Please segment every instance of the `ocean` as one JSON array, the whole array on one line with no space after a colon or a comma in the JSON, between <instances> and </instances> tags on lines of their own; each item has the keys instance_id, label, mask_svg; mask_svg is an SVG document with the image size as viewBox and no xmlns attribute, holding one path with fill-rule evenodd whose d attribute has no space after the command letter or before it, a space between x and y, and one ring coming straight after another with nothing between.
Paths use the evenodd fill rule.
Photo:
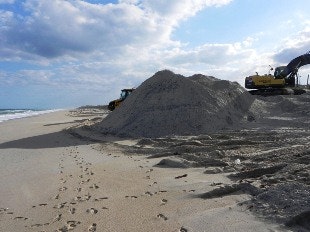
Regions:
<instances>
[{"instance_id":1,"label":"ocean","mask_svg":"<svg viewBox=\"0 0 310 232\"><path fill-rule=\"evenodd\" d=\"M51 110L44 110L26 109L0 109L0 123L4 121L16 119L28 117L30 117L47 113L55 112L60 110L61 109Z\"/></svg>"}]
</instances>

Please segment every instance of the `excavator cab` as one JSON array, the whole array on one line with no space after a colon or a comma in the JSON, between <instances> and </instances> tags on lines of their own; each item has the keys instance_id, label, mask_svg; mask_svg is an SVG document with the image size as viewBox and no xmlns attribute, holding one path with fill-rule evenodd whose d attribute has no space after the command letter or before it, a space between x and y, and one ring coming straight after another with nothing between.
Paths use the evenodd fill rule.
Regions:
<instances>
[{"instance_id":1,"label":"excavator cab","mask_svg":"<svg viewBox=\"0 0 310 232\"><path fill-rule=\"evenodd\" d=\"M286 66L279 66L281 67L276 67L275 70L274 75L275 79L280 79L285 78L288 74L287 75L288 71Z\"/></svg>"},{"instance_id":2,"label":"excavator cab","mask_svg":"<svg viewBox=\"0 0 310 232\"><path fill-rule=\"evenodd\" d=\"M126 99L127 95L128 97L129 95L132 91L132 89L123 89L122 91L121 89L120 99L124 99L122 100Z\"/></svg>"},{"instance_id":3,"label":"excavator cab","mask_svg":"<svg viewBox=\"0 0 310 232\"><path fill-rule=\"evenodd\" d=\"M123 102L134 90L134 88L130 89L122 89L121 91L120 98L115 100L111 101L108 106L108 109L112 111L117 107L120 106L121 102Z\"/></svg>"}]
</instances>

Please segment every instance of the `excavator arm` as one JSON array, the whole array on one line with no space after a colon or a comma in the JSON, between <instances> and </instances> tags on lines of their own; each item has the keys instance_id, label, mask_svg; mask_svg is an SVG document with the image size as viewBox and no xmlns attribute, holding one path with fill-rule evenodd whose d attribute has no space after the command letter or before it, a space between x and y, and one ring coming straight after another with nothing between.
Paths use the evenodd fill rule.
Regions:
<instances>
[{"instance_id":1,"label":"excavator arm","mask_svg":"<svg viewBox=\"0 0 310 232\"><path fill-rule=\"evenodd\" d=\"M297 68L298 69L303 66L306 65L310 64L310 50L309 52L294 59L287 65L287 67L290 73L294 72Z\"/></svg>"},{"instance_id":2,"label":"excavator arm","mask_svg":"<svg viewBox=\"0 0 310 232\"><path fill-rule=\"evenodd\" d=\"M274 77L277 79L287 78L289 80L294 79L295 81L295 76L297 73L299 68L305 65L306 65L310 64L310 51L307 53L302 55L295 58L286 66L281 66L276 68L274 73Z\"/></svg>"}]
</instances>

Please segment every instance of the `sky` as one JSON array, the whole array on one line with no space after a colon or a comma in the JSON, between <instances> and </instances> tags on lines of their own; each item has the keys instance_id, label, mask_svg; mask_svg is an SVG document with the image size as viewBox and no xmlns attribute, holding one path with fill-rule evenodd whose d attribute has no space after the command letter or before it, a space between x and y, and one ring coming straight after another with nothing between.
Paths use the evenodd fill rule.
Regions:
<instances>
[{"instance_id":1,"label":"sky","mask_svg":"<svg viewBox=\"0 0 310 232\"><path fill-rule=\"evenodd\" d=\"M292 59L310 51L310 0L132 0L87 0L0 0L0 108L25 108L46 109L78 107L84 105L101 105L119 97L120 89L137 87L144 81L160 70L168 69L178 74L189 76L198 73L237 82L244 86L244 78L255 73L264 74L268 73L270 68L288 64ZM310 65L300 68L299 73L301 82L305 83L310 70Z\"/></svg>"}]
</instances>

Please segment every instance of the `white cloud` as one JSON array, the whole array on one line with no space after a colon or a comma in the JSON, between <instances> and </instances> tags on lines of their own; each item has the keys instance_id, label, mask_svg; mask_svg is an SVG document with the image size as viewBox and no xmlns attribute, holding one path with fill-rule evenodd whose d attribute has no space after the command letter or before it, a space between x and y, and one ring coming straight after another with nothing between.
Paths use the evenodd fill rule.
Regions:
<instances>
[{"instance_id":1,"label":"white cloud","mask_svg":"<svg viewBox=\"0 0 310 232\"><path fill-rule=\"evenodd\" d=\"M13 13L9 11L5 11L0 9L0 30L3 31L7 30L10 26L14 20L14 15ZM1 35L0 40L4 39L3 38Z\"/></svg>"},{"instance_id":2,"label":"white cloud","mask_svg":"<svg viewBox=\"0 0 310 232\"><path fill-rule=\"evenodd\" d=\"M294 34L284 37L277 49L279 51L274 54L274 59L278 62L283 64L287 64L290 60L298 56L310 51L310 20L303 20L302 24L303 28L299 31L294 33Z\"/></svg>"},{"instance_id":3,"label":"white cloud","mask_svg":"<svg viewBox=\"0 0 310 232\"><path fill-rule=\"evenodd\" d=\"M131 4L135 5L141 2L141 0L119 0L118 2L120 3Z\"/></svg>"},{"instance_id":4,"label":"white cloud","mask_svg":"<svg viewBox=\"0 0 310 232\"><path fill-rule=\"evenodd\" d=\"M310 26L309 28L310 22L308 21L306 22L305 23L305 28L294 35L289 37L285 38L280 46L279 51L272 55L278 65L286 65L293 59L297 57L310 51ZM307 77L310 73L310 65L302 66L299 70L299 74L301 81L301 83L305 84L307 79Z\"/></svg>"},{"instance_id":5,"label":"white cloud","mask_svg":"<svg viewBox=\"0 0 310 232\"><path fill-rule=\"evenodd\" d=\"M233 0L198 0L192 1L194 0L171 0L167 1L165 0L158 0L156 1L152 0L144 0L141 4L146 10L156 14L161 18L162 22L172 27L178 25L179 22L185 20L189 17L194 16L198 12L207 7L213 6L218 7L229 3Z\"/></svg>"},{"instance_id":6,"label":"white cloud","mask_svg":"<svg viewBox=\"0 0 310 232\"><path fill-rule=\"evenodd\" d=\"M100 50L106 53L113 52L113 49L130 44L155 42L154 33L165 34L162 27L152 22L139 7L124 4L116 5L111 4L107 5L95 5L80 1L68 1L56 0L52 1L44 0L29 0L24 4L28 11L32 13L29 16L19 20L6 31L4 33L7 42L6 47L13 47L27 53L49 58L67 56L71 56L75 57L79 54L85 54Z\"/></svg>"},{"instance_id":7,"label":"white cloud","mask_svg":"<svg viewBox=\"0 0 310 232\"><path fill-rule=\"evenodd\" d=\"M17 61L22 60L34 61L38 64L50 65L45 67L53 70L53 65L62 63L61 68L54 69L52 73L48 71L21 71L17 74L18 78L24 75L24 81L49 85L91 85L106 84L114 82L121 82L136 85L150 75L162 68L167 67L167 62L174 66L164 55L171 49L177 49L181 46L179 42L170 40L171 34L179 19L183 20L204 7L226 3L230 1L156 1L157 5L152 1L120 1L120 4L91 4L84 1L40 0L26 0L24 6L28 13L28 16L15 15L8 11L6 18L9 23L5 23L7 30L1 29L5 39L1 41L0 51L2 59L8 61L13 60ZM91 71L86 67L91 65ZM42 81L38 80L42 77Z\"/></svg>"},{"instance_id":8,"label":"white cloud","mask_svg":"<svg viewBox=\"0 0 310 232\"><path fill-rule=\"evenodd\" d=\"M5 38L6 44L2 41L2 46L8 48L12 47L22 55L26 53L33 54L35 59L39 56L47 58L52 58L68 56L77 57L78 55L87 54L98 51L110 54L120 52L120 50L128 46L145 47L166 47L178 42L171 40L171 34L178 22L196 14L200 10L209 6L218 6L229 3L232 0L213 1L207 0L191 1L187 0L155 1L146 0L142 1L124 0L117 4L91 4L83 1L43 0L26 0L24 6L30 14L21 18L15 15L15 23L9 26L8 30L1 31Z\"/></svg>"},{"instance_id":9,"label":"white cloud","mask_svg":"<svg viewBox=\"0 0 310 232\"><path fill-rule=\"evenodd\" d=\"M86 86L90 88L97 89L104 85L108 86L117 83L136 86L159 69L168 69L185 74L192 74L199 72L216 76L220 78L230 78L229 74L239 71L236 64L237 60L249 65L249 58L256 55L251 49L253 38L247 38L240 43L228 44L206 44L190 50L179 42L171 40L171 34L179 22L194 15L203 8L213 6L217 7L228 3L232 0L214 1L205 0L191 1L187 0L155 1L148 0L142 1L122 0L119 4L95 5L83 1L39 0L26 0L25 7L31 14L10 27L10 31L5 34L11 42L5 46L8 57L17 59L39 60L45 62L52 61L51 66L47 68L54 71L21 71L18 76L24 76L24 80L31 84L38 83L47 85L80 86ZM58 64L62 63L61 68L53 69L52 62Z\"/></svg>"},{"instance_id":10,"label":"white cloud","mask_svg":"<svg viewBox=\"0 0 310 232\"><path fill-rule=\"evenodd\" d=\"M25 17L8 11L1 11L0 35L0 59L7 61L18 61L25 60L33 64L37 64L37 68L32 70L21 70L14 74L2 72L0 76L2 85L25 84L51 86L57 86L82 91L96 92L104 91L107 100L115 97L114 93L123 87L133 87L137 85L160 69L168 69L184 75L191 75L195 73L202 73L224 79L236 81L243 85L245 76L252 75L257 71L261 74L267 73L269 64L278 65L287 58L309 48L310 23L306 23L300 32L279 42L278 53L271 51L257 51L254 46L264 36L263 32L256 36L250 36L233 43L217 43L205 44L192 48L172 39L172 33L181 21L188 19L207 7L218 7L229 3L233 0L157 0L119 0L119 4L91 4L85 1L69 0L26 0L24 5L28 13Z\"/></svg>"}]
</instances>

